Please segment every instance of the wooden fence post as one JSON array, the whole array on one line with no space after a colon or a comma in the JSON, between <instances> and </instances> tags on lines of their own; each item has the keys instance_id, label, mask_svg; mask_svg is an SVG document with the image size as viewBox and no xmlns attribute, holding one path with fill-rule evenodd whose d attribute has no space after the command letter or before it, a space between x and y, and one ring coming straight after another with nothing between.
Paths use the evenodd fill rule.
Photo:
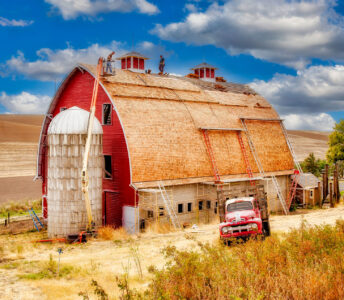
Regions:
<instances>
[{"instance_id":1,"label":"wooden fence post","mask_svg":"<svg viewBox=\"0 0 344 300\"><path fill-rule=\"evenodd\" d=\"M332 181L329 185L329 191L330 189L329 193L330 199L330 205L332 209L334 206L333 195L333 191L332 187L333 185Z\"/></svg>"}]
</instances>

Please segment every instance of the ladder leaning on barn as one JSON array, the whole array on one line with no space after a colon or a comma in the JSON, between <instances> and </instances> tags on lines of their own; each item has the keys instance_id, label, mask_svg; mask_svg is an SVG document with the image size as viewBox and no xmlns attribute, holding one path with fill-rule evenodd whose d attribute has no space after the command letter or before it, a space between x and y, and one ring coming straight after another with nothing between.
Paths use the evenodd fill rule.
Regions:
<instances>
[{"instance_id":1,"label":"ladder leaning on barn","mask_svg":"<svg viewBox=\"0 0 344 300\"><path fill-rule=\"evenodd\" d=\"M165 206L169 217L171 222L174 227L174 228L178 229L181 228L181 224L180 223L172 202L162 182L160 180L158 183L158 187Z\"/></svg>"},{"instance_id":2,"label":"ladder leaning on barn","mask_svg":"<svg viewBox=\"0 0 344 300\"><path fill-rule=\"evenodd\" d=\"M265 174L263 167L261 163L258 155L252 140L248 129L245 122L246 118L240 118L243 127L245 131L250 148L256 163L259 171L261 175L264 179L266 177ZM273 175L271 175L272 182L274 186L283 209L284 213L287 215L289 212L288 206L282 193L277 178ZM276 119L276 121L282 121L277 119ZM254 119L258 121L260 120L258 119ZM270 119L273 120L275 119Z\"/></svg>"}]
</instances>

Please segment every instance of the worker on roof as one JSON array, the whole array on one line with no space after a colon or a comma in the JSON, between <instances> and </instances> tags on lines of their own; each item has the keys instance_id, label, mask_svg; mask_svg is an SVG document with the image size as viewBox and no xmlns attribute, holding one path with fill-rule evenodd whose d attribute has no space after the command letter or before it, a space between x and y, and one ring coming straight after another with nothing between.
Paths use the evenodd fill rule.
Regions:
<instances>
[{"instance_id":1,"label":"worker on roof","mask_svg":"<svg viewBox=\"0 0 344 300\"><path fill-rule=\"evenodd\" d=\"M112 73L112 64L111 66L112 61L112 57L115 53L115 51L112 51L107 57L106 69L106 73L114 74L116 72Z\"/></svg>"},{"instance_id":2,"label":"worker on roof","mask_svg":"<svg viewBox=\"0 0 344 300\"><path fill-rule=\"evenodd\" d=\"M165 61L164 57L161 55L160 55L159 70L161 75L164 73Z\"/></svg>"}]
</instances>

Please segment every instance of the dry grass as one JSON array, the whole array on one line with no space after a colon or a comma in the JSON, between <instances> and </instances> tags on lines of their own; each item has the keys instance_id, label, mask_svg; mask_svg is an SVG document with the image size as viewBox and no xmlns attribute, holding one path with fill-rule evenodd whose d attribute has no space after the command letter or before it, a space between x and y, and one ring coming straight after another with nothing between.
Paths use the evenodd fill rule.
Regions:
<instances>
[{"instance_id":1,"label":"dry grass","mask_svg":"<svg viewBox=\"0 0 344 300\"><path fill-rule=\"evenodd\" d=\"M105 226L98 229L98 238L103 240L120 241L127 241L131 239L132 238L128 233L123 227L117 229L113 229L115 228L109 226Z\"/></svg>"},{"instance_id":2,"label":"dry grass","mask_svg":"<svg viewBox=\"0 0 344 300\"><path fill-rule=\"evenodd\" d=\"M303 223L299 229L293 230L281 237L274 236L261 242L253 240L243 244L239 244L229 248L222 245L212 245L199 243L200 250L178 250L173 246L166 247L164 251L169 261L161 271L152 266L150 270L154 277L147 291L143 293L128 288L128 282L122 280L121 286L128 299L228 299L322 299L344 299L344 263L343 259L344 243L344 222L339 220L335 226L326 225L311 227Z\"/></svg>"},{"instance_id":3,"label":"dry grass","mask_svg":"<svg viewBox=\"0 0 344 300\"><path fill-rule=\"evenodd\" d=\"M153 222L148 225L146 230L144 231L148 234L152 233L154 234L158 233L159 234L163 234L173 232L177 231L176 230L170 223L165 223Z\"/></svg>"}]
</instances>

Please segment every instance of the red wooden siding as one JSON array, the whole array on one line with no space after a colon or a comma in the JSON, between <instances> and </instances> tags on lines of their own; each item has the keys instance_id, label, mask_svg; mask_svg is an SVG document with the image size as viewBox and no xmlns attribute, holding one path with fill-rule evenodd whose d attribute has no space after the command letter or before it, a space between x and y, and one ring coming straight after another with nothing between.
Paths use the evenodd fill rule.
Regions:
<instances>
[{"instance_id":1,"label":"red wooden siding","mask_svg":"<svg viewBox=\"0 0 344 300\"><path fill-rule=\"evenodd\" d=\"M105 191L104 193L105 201L105 225L109 225L115 227L120 227L122 224L122 207L119 193L113 192L109 192Z\"/></svg>"},{"instance_id":2,"label":"red wooden siding","mask_svg":"<svg viewBox=\"0 0 344 300\"><path fill-rule=\"evenodd\" d=\"M127 57L127 69L131 68L131 57Z\"/></svg>"},{"instance_id":3,"label":"red wooden siding","mask_svg":"<svg viewBox=\"0 0 344 300\"><path fill-rule=\"evenodd\" d=\"M144 59L139 59L139 69L144 70Z\"/></svg>"},{"instance_id":4,"label":"red wooden siding","mask_svg":"<svg viewBox=\"0 0 344 300\"><path fill-rule=\"evenodd\" d=\"M211 69L211 78L214 78L214 69Z\"/></svg>"},{"instance_id":5,"label":"red wooden siding","mask_svg":"<svg viewBox=\"0 0 344 300\"><path fill-rule=\"evenodd\" d=\"M116 111L112 108L112 125L103 125L103 153L112 155L113 161L113 179L103 179L103 190L117 192L119 201L121 207L124 205L135 205L135 191L129 186L130 182L130 173L129 158L124 134L118 117ZM60 108L63 107L69 108L73 106L77 106L88 111L89 111L91 97L92 95L94 78L89 73L77 71L68 82L64 90L58 100L53 112L54 117L60 112ZM105 103L112 103L102 88L99 88L97 105L96 110L96 117L101 123L102 119L102 105ZM46 171L43 176L43 183L45 183L47 179ZM46 166L47 162L43 160L43 164ZM46 168L43 165L43 170Z\"/></svg>"},{"instance_id":6,"label":"red wooden siding","mask_svg":"<svg viewBox=\"0 0 344 300\"><path fill-rule=\"evenodd\" d=\"M203 78L204 76L204 69L200 69L200 78Z\"/></svg>"},{"instance_id":7,"label":"red wooden siding","mask_svg":"<svg viewBox=\"0 0 344 300\"><path fill-rule=\"evenodd\" d=\"M199 69L195 69L195 74L199 75Z\"/></svg>"},{"instance_id":8,"label":"red wooden siding","mask_svg":"<svg viewBox=\"0 0 344 300\"><path fill-rule=\"evenodd\" d=\"M121 67L122 69L126 69L126 60L125 59L121 59Z\"/></svg>"},{"instance_id":9,"label":"red wooden siding","mask_svg":"<svg viewBox=\"0 0 344 300\"><path fill-rule=\"evenodd\" d=\"M133 59L133 68L134 68L138 69L138 59L139 58L135 57Z\"/></svg>"}]
</instances>

